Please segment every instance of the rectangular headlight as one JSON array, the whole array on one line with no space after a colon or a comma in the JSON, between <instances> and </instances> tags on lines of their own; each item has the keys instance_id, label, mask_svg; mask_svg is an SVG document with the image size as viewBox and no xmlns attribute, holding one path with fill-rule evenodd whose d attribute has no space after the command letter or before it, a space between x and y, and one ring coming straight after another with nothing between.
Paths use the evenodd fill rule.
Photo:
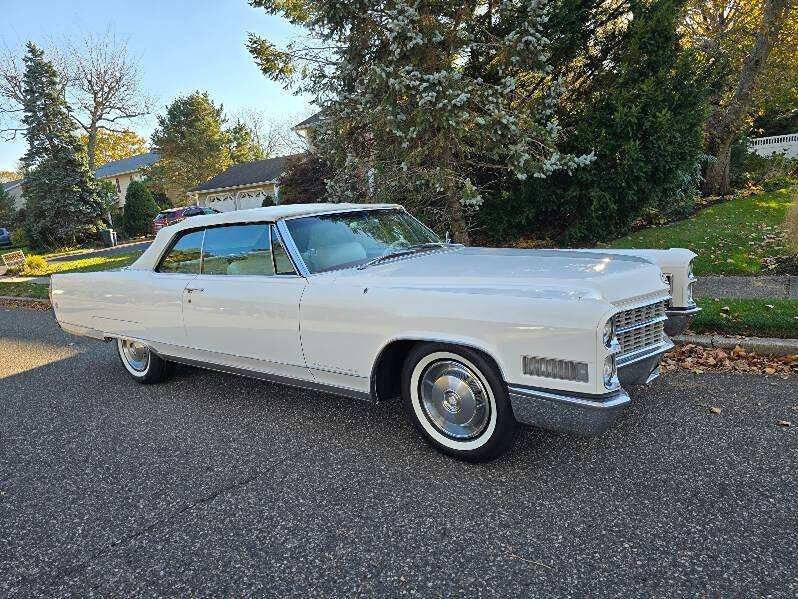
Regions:
<instances>
[{"instance_id":1,"label":"rectangular headlight","mask_svg":"<svg viewBox=\"0 0 798 599\"><path fill-rule=\"evenodd\" d=\"M549 358L530 356L523 356L523 372L527 375L582 382L588 382L588 364L584 362L579 362Z\"/></svg>"}]
</instances>

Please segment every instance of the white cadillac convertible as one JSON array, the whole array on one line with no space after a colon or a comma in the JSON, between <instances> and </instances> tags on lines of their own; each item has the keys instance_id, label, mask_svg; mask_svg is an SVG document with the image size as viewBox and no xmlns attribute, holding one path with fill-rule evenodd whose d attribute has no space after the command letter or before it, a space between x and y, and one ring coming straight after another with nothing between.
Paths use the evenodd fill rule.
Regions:
<instances>
[{"instance_id":1,"label":"white cadillac convertible","mask_svg":"<svg viewBox=\"0 0 798 599\"><path fill-rule=\"evenodd\" d=\"M155 383L165 378L167 362L178 362L376 401L401 397L421 434L436 448L465 460L484 460L496 456L510 444L519 423L588 435L602 433L630 401L626 389L656 379L660 357L672 346L666 332L684 328L697 309L691 298L693 252L684 249L628 251L487 249L448 244L398 205L307 204L282 206L198 216L161 229L153 243L133 265L118 271L52 275L51 298L56 318L66 332L115 342L123 366L138 383Z\"/></svg>"}]
</instances>

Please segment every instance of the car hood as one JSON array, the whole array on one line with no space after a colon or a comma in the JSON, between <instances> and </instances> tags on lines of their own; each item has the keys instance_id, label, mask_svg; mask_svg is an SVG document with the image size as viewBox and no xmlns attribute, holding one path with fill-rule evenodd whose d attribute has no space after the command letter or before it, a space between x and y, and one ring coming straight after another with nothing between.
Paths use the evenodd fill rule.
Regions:
<instances>
[{"instance_id":1,"label":"car hood","mask_svg":"<svg viewBox=\"0 0 798 599\"><path fill-rule=\"evenodd\" d=\"M579 299L587 297L616 302L657 292L667 292L668 288L662 281L659 267L648 260L635 256L566 250L461 247L455 246L446 249L412 255L358 269L335 270L337 280L392 287L436 289L460 292L522 294L537 297L553 297Z\"/></svg>"}]
</instances>

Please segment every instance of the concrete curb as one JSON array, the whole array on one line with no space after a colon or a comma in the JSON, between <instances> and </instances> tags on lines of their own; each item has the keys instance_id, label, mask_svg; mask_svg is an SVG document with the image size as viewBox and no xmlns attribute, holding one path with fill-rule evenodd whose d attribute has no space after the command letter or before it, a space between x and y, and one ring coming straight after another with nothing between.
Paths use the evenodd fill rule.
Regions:
<instances>
[{"instance_id":1,"label":"concrete curb","mask_svg":"<svg viewBox=\"0 0 798 599\"><path fill-rule=\"evenodd\" d=\"M46 299L36 298L21 296L0 296L0 301L13 301L33 303L38 303L43 304L50 305L50 301Z\"/></svg>"},{"instance_id":2,"label":"concrete curb","mask_svg":"<svg viewBox=\"0 0 798 599\"><path fill-rule=\"evenodd\" d=\"M798 354L798 339L763 338L749 337L738 338L715 335L677 335L670 338L679 345L690 344L711 348L732 349L738 345L747 351L753 351L760 355L780 356Z\"/></svg>"}]
</instances>

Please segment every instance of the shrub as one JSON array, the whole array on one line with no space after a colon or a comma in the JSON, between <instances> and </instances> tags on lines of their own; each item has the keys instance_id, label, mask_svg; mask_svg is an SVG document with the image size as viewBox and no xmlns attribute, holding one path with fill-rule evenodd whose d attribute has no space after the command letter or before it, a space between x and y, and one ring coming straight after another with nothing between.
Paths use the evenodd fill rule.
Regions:
<instances>
[{"instance_id":1,"label":"shrub","mask_svg":"<svg viewBox=\"0 0 798 599\"><path fill-rule=\"evenodd\" d=\"M24 247L28 245L28 238L25 229L20 227L13 230L10 235L10 239L14 247Z\"/></svg>"},{"instance_id":2,"label":"shrub","mask_svg":"<svg viewBox=\"0 0 798 599\"><path fill-rule=\"evenodd\" d=\"M126 193L126 199L123 214L124 231L131 236L146 234L150 231L152 221L158 213L160 209L154 200L148 187L144 182L138 181L134 181L129 184Z\"/></svg>"},{"instance_id":3,"label":"shrub","mask_svg":"<svg viewBox=\"0 0 798 599\"><path fill-rule=\"evenodd\" d=\"M577 168L571 173L557 172L544 179L530 178L494 198L487 198L476 217L486 236L494 241L510 243L529 233L566 245L590 243L624 235L641 216L652 223L690 213L703 154L702 145L706 89L692 56L680 47L676 27L679 17L678 7L668 1L639 4L622 39L617 62L611 70L600 72L579 101L561 110L560 119L564 131L563 153L579 154L591 149L597 158L588 165Z\"/></svg>"},{"instance_id":4,"label":"shrub","mask_svg":"<svg viewBox=\"0 0 798 599\"><path fill-rule=\"evenodd\" d=\"M762 183L762 187L765 192L772 192L789 187L795 184L796 180L788 176L781 175L777 175L765 179Z\"/></svg>"},{"instance_id":5,"label":"shrub","mask_svg":"<svg viewBox=\"0 0 798 599\"><path fill-rule=\"evenodd\" d=\"M798 159L788 158L782 153L775 153L769 156L763 156L753 153L748 153L741 165L741 173L734 179L738 186L751 185L760 185L764 187L766 182L769 188L764 191L771 191L788 186L798 177Z\"/></svg>"},{"instance_id":6,"label":"shrub","mask_svg":"<svg viewBox=\"0 0 798 599\"><path fill-rule=\"evenodd\" d=\"M26 257L24 271L29 273L36 272L43 272L46 268L47 264L44 258L38 255L30 255Z\"/></svg>"},{"instance_id":7,"label":"shrub","mask_svg":"<svg viewBox=\"0 0 798 599\"><path fill-rule=\"evenodd\" d=\"M263 197L261 207L270 207L275 205L275 202L273 196L269 195Z\"/></svg>"},{"instance_id":8,"label":"shrub","mask_svg":"<svg viewBox=\"0 0 798 599\"><path fill-rule=\"evenodd\" d=\"M278 196L279 204L294 204L319 202L323 201L326 194L326 179L331 178L332 174L329 167L314 154L309 152L289 158L285 170L279 180L280 186Z\"/></svg>"}]
</instances>

